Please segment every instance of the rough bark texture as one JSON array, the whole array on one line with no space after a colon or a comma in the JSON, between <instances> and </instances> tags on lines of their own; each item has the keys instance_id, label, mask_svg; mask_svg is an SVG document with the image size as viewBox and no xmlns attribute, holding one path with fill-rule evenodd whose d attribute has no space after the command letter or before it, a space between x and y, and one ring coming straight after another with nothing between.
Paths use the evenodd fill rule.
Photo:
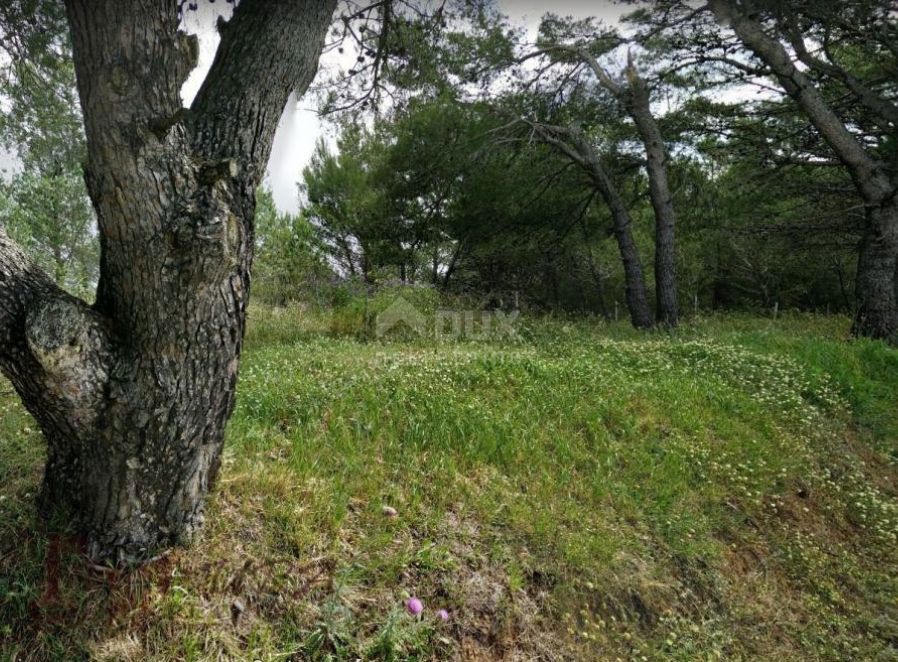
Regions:
<instances>
[{"instance_id":1,"label":"rough bark texture","mask_svg":"<svg viewBox=\"0 0 898 662\"><path fill-rule=\"evenodd\" d=\"M648 87L631 63L628 69L629 86L623 96L624 104L633 120L645 148L650 197L655 217L655 273L656 295L656 319L660 325L670 328L678 326L678 310L676 272L675 226L675 212L669 185L667 168L668 154L657 123L650 109L650 96Z\"/></svg>"},{"instance_id":2,"label":"rough bark texture","mask_svg":"<svg viewBox=\"0 0 898 662\"><path fill-rule=\"evenodd\" d=\"M98 216L102 255L96 304L92 308L56 289L4 235L0 235L0 365L42 428L48 443L48 459L41 501L45 509L66 509L89 538L93 558L136 561L159 547L188 540L203 520L203 501L218 472L225 424L233 407L252 260L254 193L265 167L276 125L292 89L305 90L314 74L335 1L270 3L263 0L242 0L232 20L223 26L222 44L210 74L191 110L180 108L179 87L196 62L196 41L178 32L176 1L66 0L88 145L85 179Z\"/></svg>"},{"instance_id":3,"label":"rough bark texture","mask_svg":"<svg viewBox=\"0 0 898 662\"><path fill-rule=\"evenodd\" d=\"M111 365L110 341L108 324L85 304L62 291L11 241L0 226L0 368L23 398L25 404L43 430L53 430L53 442L48 446L47 477L41 499L43 506L49 506L58 501L67 501L79 493L81 486L74 476L81 451L82 431L96 424L104 387Z\"/></svg>"},{"instance_id":4,"label":"rough bark texture","mask_svg":"<svg viewBox=\"0 0 898 662\"><path fill-rule=\"evenodd\" d=\"M829 105L810 79L797 68L783 45L765 32L762 25L743 11L741 5L733 0L710 0L709 5L719 22L730 27L744 44L769 67L787 94L793 98L847 169L865 206L865 229L860 248L856 286L857 309L854 327L855 335L888 340L898 344L898 285L895 278L898 247L898 184L881 163L871 156Z\"/></svg>"},{"instance_id":5,"label":"rough bark texture","mask_svg":"<svg viewBox=\"0 0 898 662\"><path fill-rule=\"evenodd\" d=\"M641 260L631 229L631 219L627 208L598 156L583 136L576 130L552 125L531 123L532 127L544 141L557 149L580 166L585 172L608 207L612 217L614 235L616 239L621 257L625 276L626 302L633 326L641 329L652 328L654 324L646 292L645 281Z\"/></svg>"}]
</instances>

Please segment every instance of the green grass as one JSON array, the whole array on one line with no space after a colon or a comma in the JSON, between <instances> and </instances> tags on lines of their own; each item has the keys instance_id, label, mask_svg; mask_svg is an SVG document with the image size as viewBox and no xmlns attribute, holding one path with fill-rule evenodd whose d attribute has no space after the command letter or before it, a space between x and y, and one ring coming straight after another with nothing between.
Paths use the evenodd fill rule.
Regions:
<instances>
[{"instance_id":1,"label":"green grass","mask_svg":"<svg viewBox=\"0 0 898 662\"><path fill-rule=\"evenodd\" d=\"M770 320L732 316L694 321L674 336L639 334L621 325L590 321L524 320L516 340L436 342L413 338L364 341L357 318L253 309L237 408L229 429L224 469L201 541L132 573L98 573L84 567L76 544L35 519L32 500L40 478L41 442L30 420L11 396L0 398L0 655L41 659L571 659L894 659L898 654L898 352L879 343L848 340L846 319L799 316ZM409 594L425 601L424 618L415 620L402 611ZM452 614L446 623L434 617L440 607ZM235 618L235 599L245 607Z\"/></svg>"}]
</instances>

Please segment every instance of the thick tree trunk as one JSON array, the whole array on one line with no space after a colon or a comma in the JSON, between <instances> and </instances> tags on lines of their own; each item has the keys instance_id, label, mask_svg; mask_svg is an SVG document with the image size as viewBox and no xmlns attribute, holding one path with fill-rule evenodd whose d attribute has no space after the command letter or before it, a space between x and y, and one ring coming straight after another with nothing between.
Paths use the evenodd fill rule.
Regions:
<instances>
[{"instance_id":1,"label":"thick tree trunk","mask_svg":"<svg viewBox=\"0 0 898 662\"><path fill-rule=\"evenodd\" d=\"M222 47L191 111L180 109L179 87L195 63L196 42L178 31L176 2L142 3L113 0L67 0L76 69L88 143L87 186L97 212L102 251L97 300L93 309L55 289L5 237L0 235L0 365L38 421L49 447L41 504L47 509L64 509L89 539L92 558L127 562L141 559L158 547L189 540L203 520L203 501L218 472L225 424L232 410L245 320L253 240L254 193L267 161L276 124L292 89L305 90L314 74L334 2L266 4L263 0L244 0L222 32Z\"/></svg>"},{"instance_id":2,"label":"thick tree trunk","mask_svg":"<svg viewBox=\"0 0 898 662\"><path fill-rule=\"evenodd\" d=\"M865 230L861 245L857 269L856 294L858 306L853 329L855 334L898 344L898 200L893 199L881 207L868 207Z\"/></svg>"},{"instance_id":3,"label":"thick tree trunk","mask_svg":"<svg viewBox=\"0 0 898 662\"><path fill-rule=\"evenodd\" d=\"M650 110L649 90L632 65L628 69L629 85L625 93L625 103L641 137L646 153L650 196L655 218L655 273L656 295L656 319L663 327L674 328L678 323L678 297L676 279L675 214L668 180L667 163L669 157L656 121Z\"/></svg>"}]
</instances>

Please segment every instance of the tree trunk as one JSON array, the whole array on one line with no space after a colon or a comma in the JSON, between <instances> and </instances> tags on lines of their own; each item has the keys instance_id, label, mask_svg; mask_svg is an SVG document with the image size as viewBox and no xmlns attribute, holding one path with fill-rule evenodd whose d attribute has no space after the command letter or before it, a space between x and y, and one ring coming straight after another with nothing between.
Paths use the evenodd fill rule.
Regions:
<instances>
[{"instance_id":1,"label":"tree trunk","mask_svg":"<svg viewBox=\"0 0 898 662\"><path fill-rule=\"evenodd\" d=\"M441 289L444 292L448 292L450 280L456 269L465 246L465 238L457 241L456 245L453 251L448 265L442 280Z\"/></svg>"},{"instance_id":2,"label":"tree trunk","mask_svg":"<svg viewBox=\"0 0 898 662\"><path fill-rule=\"evenodd\" d=\"M435 287L439 284L439 250L437 245L434 245L432 252L431 277L431 284Z\"/></svg>"},{"instance_id":3,"label":"tree trunk","mask_svg":"<svg viewBox=\"0 0 898 662\"><path fill-rule=\"evenodd\" d=\"M868 207L866 213L866 226L861 245L857 269L856 294L858 306L853 328L855 335L884 340L898 345L898 200L893 199L881 207Z\"/></svg>"},{"instance_id":4,"label":"tree trunk","mask_svg":"<svg viewBox=\"0 0 898 662\"><path fill-rule=\"evenodd\" d=\"M586 248L588 266L593 282L597 306L599 314L606 320L610 318L605 299L603 277L599 268L596 264L591 247L587 243ZM584 238L588 241L586 237L584 231Z\"/></svg>"},{"instance_id":5,"label":"tree trunk","mask_svg":"<svg viewBox=\"0 0 898 662\"><path fill-rule=\"evenodd\" d=\"M599 156L579 131L565 127L536 123L529 123L545 142L553 146L580 166L590 179L596 190L608 206L613 221L613 233L616 238L624 269L627 307L634 327L640 329L652 328L654 324L646 293L644 274L638 249L632 235L630 215L614 184L609 177Z\"/></svg>"},{"instance_id":6,"label":"tree trunk","mask_svg":"<svg viewBox=\"0 0 898 662\"><path fill-rule=\"evenodd\" d=\"M674 328L678 323L678 309L676 276L675 215L668 179L667 164L668 156L658 125L650 109L649 89L631 64L628 68L629 85L625 93L626 99L625 103L635 123L646 152L650 196L655 218L655 272L656 294L656 319L663 327Z\"/></svg>"},{"instance_id":7,"label":"tree trunk","mask_svg":"<svg viewBox=\"0 0 898 662\"><path fill-rule=\"evenodd\" d=\"M628 57L627 75L629 86L623 86L608 73L590 53L577 46L558 44L550 48L572 53L592 70L598 82L618 100L634 121L646 151L651 200L656 220L655 259L656 305L658 322L667 327L676 327L678 323L675 242L675 216L667 176L667 153L656 121L650 110L650 97L647 85L639 75L632 58Z\"/></svg>"},{"instance_id":8,"label":"tree trunk","mask_svg":"<svg viewBox=\"0 0 898 662\"><path fill-rule=\"evenodd\" d=\"M654 324L646 292L645 281L640 256L631 229L631 218L623 201L602 167L595 161L594 166L594 181L610 211L613 223L613 233L617 242L624 270L626 291L625 292L627 307L634 327L640 329L652 328Z\"/></svg>"},{"instance_id":9,"label":"tree trunk","mask_svg":"<svg viewBox=\"0 0 898 662\"><path fill-rule=\"evenodd\" d=\"M141 3L112 0L67 0L74 59L89 146L85 177L98 217L102 254L96 303L92 308L54 288L13 245L0 234L0 365L38 422L48 443L48 459L40 501L45 510L64 510L89 540L92 559L131 562L147 557L156 548L189 540L203 521L203 501L219 469L225 424L233 408L252 261L254 193L264 171L277 122L292 89L306 89L316 69L334 2L265 4L262 0L243 0L230 21L221 28L222 43L211 70L190 111L180 108L179 89L196 60L196 40L178 32L177 3Z\"/></svg>"},{"instance_id":10,"label":"tree trunk","mask_svg":"<svg viewBox=\"0 0 898 662\"><path fill-rule=\"evenodd\" d=\"M845 282L846 276L841 260L837 259L833 259L833 272L835 273L838 283L840 296L842 301L841 310L850 313L854 308ZM896 287L898 287L898 277L896 277ZM898 263L895 267L898 268Z\"/></svg>"}]
</instances>

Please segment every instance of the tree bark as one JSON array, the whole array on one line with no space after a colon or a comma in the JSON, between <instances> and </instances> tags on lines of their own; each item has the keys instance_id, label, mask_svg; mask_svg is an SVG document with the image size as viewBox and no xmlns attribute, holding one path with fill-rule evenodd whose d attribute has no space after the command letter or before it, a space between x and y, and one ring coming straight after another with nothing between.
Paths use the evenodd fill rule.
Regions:
<instances>
[{"instance_id":1,"label":"tree bark","mask_svg":"<svg viewBox=\"0 0 898 662\"><path fill-rule=\"evenodd\" d=\"M647 160L647 172L649 183L649 192L655 218L655 273L656 295L656 319L661 326L674 329L678 324L678 301L676 275L675 213L669 185L667 168L668 154L657 123L651 111L649 89L631 62L627 68L629 84L624 94L624 103L635 124L645 149Z\"/></svg>"},{"instance_id":2,"label":"tree bark","mask_svg":"<svg viewBox=\"0 0 898 662\"><path fill-rule=\"evenodd\" d=\"M24 404L48 436L48 458L40 501L43 506L74 502L82 488L78 468L79 458L83 453L83 429L96 426L104 394L103 390L112 364L108 323L85 304L64 292L13 243L0 225L0 369L21 396Z\"/></svg>"},{"instance_id":3,"label":"tree bark","mask_svg":"<svg viewBox=\"0 0 898 662\"><path fill-rule=\"evenodd\" d=\"M648 301L643 270L639 252L632 234L630 215L616 188L599 161L595 160L590 165L594 184L606 203L612 216L613 232L617 242L625 274L625 296L632 325L638 329L648 329L654 326L653 318Z\"/></svg>"},{"instance_id":4,"label":"tree bark","mask_svg":"<svg viewBox=\"0 0 898 662\"><path fill-rule=\"evenodd\" d=\"M769 67L785 91L799 106L848 171L865 206L865 228L860 247L856 285L857 308L853 332L857 335L898 343L898 301L896 297L895 262L898 255L898 183L883 164L869 154L859 140L853 135L807 76L797 68L784 47L778 40L766 33L759 22L746 14L734 0L710 0L709 5L719 23L729 26L746 47ZM893 273L891 286L887 285L888 273Z\"/></svg>"},{"instance_id":5,"label":"tree bark","mask_svg":"<svg viewBox=\"0 0 898 662\"><path fill-rule=\"evenodd\" d=\"M46 510L64 509L90 541L89 552L94 560L138 561L162 546L188 541L203 521L203 501L219 469L225 424L233 408L252 262L254 193L264 171L278 119L293 88L303 92L313 77L335 1L267 3L262 0L242 0L231 21L221 27L222 43L210 73L190 111L181 108L179 90L196 61L196 40L178 32L177 2L121 2L117 0L66 0L88 149L85 179L97 213L102 254L96 303L92 308L54 288L4 235L0 235L0 366L40 425L49 446L41 503Z\"/></svg>"},{"instance_id":6,"label":"tree bark","mask_svg":"<svg viewBox=\"0 0 898 662\"><path fill-rule=\"evenodd\" d=\"M893 344L898 344L898 199L893 198L881 207L867 209L865 232L861 243L855 288L858 306L852 330L855 335L885 340Z\"/></svg>"}]
</instances>

